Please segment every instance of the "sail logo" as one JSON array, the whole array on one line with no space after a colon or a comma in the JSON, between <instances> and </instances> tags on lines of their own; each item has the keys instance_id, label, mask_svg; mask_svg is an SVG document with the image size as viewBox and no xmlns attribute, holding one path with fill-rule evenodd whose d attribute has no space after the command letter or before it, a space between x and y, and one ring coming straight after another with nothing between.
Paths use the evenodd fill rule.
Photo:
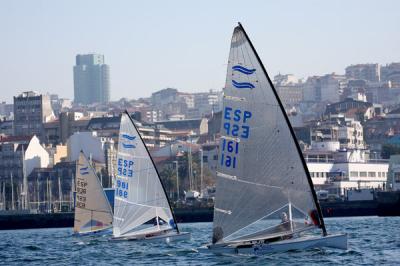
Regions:
<instances>
[{"instance_id":1,"label":"sail logo","mask_svg":"<svg viewBox=\"0 0 400 266\"><path fill-rule=\"evenodd\" d=\"M247 82L237 82L234 80L232 80L232 82L233 86L239 89L252 89L256 87L251 83Z\"/></svg>"},{"instance_id":2,"label":"sail logo","mask_svg":"<svg viewBox=\"0 0 400 266\"><path fill-rule=\"evenodd\" d=\"M238 82L234 80L232 80L232 84L235 88L240 89L252 89L256 87L251 83L249 82ZM238 65L236 65L232 67L233 72L234 71L236 71L246 75L250 75L254 73L257 70L255 69L251 69Z\"/></svg>"},{"instance_id":3,"label":"sail logo","mask_svg":"<svg viewBox=\"0 0 400 266\"><path fill-rule=\"evenodd\" d=\"M236 65L232 67L233 72L234 71L237 71L244 74L249 75L253 74L256 70L257 69L249 69L239 65Z\"/></svg>"},{"instance_id":4,"label":"sail logo","mask_svg":"<svg viewBox=\"0 0 400 266\"><path fill-rule=\"evenodd\" d=\"M132 136L127 134L123 134L120 136L124 139L128 141L132 141L136 139L136 136ZM133 144L126 143L122 142L122 145L124 149L133 149L137 147Z\"/></svg>"},{"instance_id":5,"label":"sail logo","mask_svg":"<svg viewBox=\"0 0 400 266\"><path fill-rule=\"evenodd\" d=\"M86 167L84 167L80 168L80 173L81 175L85 175L89 174L88 170L88 166Z\"/></svg>"}]
</instances>

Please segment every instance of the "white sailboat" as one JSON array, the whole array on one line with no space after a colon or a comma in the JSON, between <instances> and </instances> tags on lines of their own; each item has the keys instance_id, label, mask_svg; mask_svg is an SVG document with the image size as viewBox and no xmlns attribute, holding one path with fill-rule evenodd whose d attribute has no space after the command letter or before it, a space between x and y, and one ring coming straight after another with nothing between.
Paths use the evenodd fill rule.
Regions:
<instances>
[{"instance_id":1,"label":"white sailboat","mask_svg":"<svg viewBox=\"0 0 400 266\"><path fill-rule=\"evenodd\" d=\"M127 112L122 114L121 119L117 159L117 175L114 183L115 193L113 227L113 240L120 240L166 241L167 242L190 239L190 233L179 231L177 224L164 188L156 168L144 143L133 121Z\"/></svg>"},{"instance_id":2,"label":"white sailboat","mask_svg":"<svg viewBox=\"0 0 400 266\"><path fill-rule=\"evenodd\" d=\"M99 234L111 233L112 221L112 209L107 199L102 186L94 170L83 153L82 151L80 154L78 163L76 169L76 200L74 226L74 233L78 235Z\"/></svg>"},{"instance_id":3,"label":"white sailboat","mask_svg":"<svg viewBox=\"0 0 400 266\"><path fill-rule=\"evenodd\" d=\"M328 235L310 175L286 113L274 87L251 42L241 24L234 29L231 45L223 104L220 146L219 150L212 244L208 245L206 250L218 253L241 253L260 254L278 251L319 247L347 248L347 234ZM322 235L314 234L321 229Z\"/></svg>"}]
</instances>

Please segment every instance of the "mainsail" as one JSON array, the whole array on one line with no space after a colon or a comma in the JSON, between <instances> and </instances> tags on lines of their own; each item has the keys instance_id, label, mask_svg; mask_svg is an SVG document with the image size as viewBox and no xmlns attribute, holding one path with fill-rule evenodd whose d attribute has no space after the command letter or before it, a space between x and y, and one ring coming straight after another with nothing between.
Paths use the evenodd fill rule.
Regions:
<instances>
[{"instance_id":1,"label":"mainsail","mask_svg":"<svg viewBox=\"0 0 400 266\"><path fill-rule=\"evenodd\" d=\"M288 231L302 230L306 227L317 224L325 231L321 213L307 168L287 116L274 88L262 64L241 24L234 29L231 45L223 103L221 134L219 150L217 176L217 187L214 212L213 243L255 237L261 232L263 236L283 234ZM276 219L270 223L271 227L267 228L254 227L252 231L247 230L245 235L239 236L241 232L245 231L265 218ZM282 214L287 215L289 219L285 221L276 220Z\"/></svg>"},{"instance_id":2,"label":"mainsail","mask_svg":"<svg viewBox=\"0 0 400 266\"><path fill-rule=\"evenodd\" d=\"M116 170L117 168L117 176L114 183L115 191L114 216L113 223L113 233L114 237L125 237L151 233L156 233L163 230L169 230L174 229L178 231L165 191L159 177L158 173L146 147L140 135L128 113L123 113L121 117ZM153 221L157 224L149 223Z\"/></svg>"},{"instance_id":3,"label":"mainsail","mask_svg":"<svg viewBox=\"0 0 400 266\"><path fill-rule=\"evenodd\" d=\"M83 153L81 151L76 169L76 204L75 209L74 232L77 233L87 233L104 229L111 227L112 221L112 211L101 184L92 167Z\"/></svg>"}]
</instances>

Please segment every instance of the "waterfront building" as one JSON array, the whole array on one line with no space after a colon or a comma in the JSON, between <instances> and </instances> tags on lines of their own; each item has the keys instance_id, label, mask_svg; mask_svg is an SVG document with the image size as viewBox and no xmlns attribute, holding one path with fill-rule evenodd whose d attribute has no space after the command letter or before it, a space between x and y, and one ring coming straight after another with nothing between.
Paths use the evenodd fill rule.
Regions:
<instances>
[{"instance_id":1,"label":"waterfront building","mask_svg":"<svg viewBox=\"0 0 400 266\"><path fill-rule=\"evenodd\" d=\"M0 135L0 186L6 202L2 207L4 209L11 209L22 208L23 204L22 202L26 199L22 200L23 193L27 187L25 187L24 178L28 176L35 168L46 167L49 165L49 154L41 144L36 136L21 136L1 137ZM28 206L24 206L25 209Z\"/></svg>"},{"instance_id":2,"label":"waterfront building","mask_svg":"<svg viewBox=\"0 0 400 266\"><path fill-rule=\"evenodd\" d=\"M105 64L104 55L95 54L76 55L76 64L73 69L74 79L74 104L81 104L108 103L110 99L110 71L109 66Z\"/></svg>"},{"instance_id":3,"label":"waterfront building","mask_svg":"<svg viewBox=\"0 0 400 266\"><path fill-rule=\"evenodd\" d=\"M400 155L392 155L391 157L390 155L389 166L389 171L387 177L387 188L391 190L400 190Z\"/></svg>"},{"instance_id":4,"label":"waterfront building","mask_svg":"<svg viewBox=\"0 0 400 266\"><path fill-rule=\"evenodd\" d=\"M14 136L30 136L37 135L42 142L44 139L44 123L45 123L55 118L51 107L49 95L41 95L37 93L32 91L31 91L21 93L18 97L14 97Z\"/></svg>"},{"instance_id":5,"label":"waterfront building","mask_svg":"<svg viewBox=\"0 0 400 266\"><path fill-rule=\"evenodd\" d=\"M389 165L387 160L370 159L368 150L358 149L340 149L340 143L336 141L327 141L323 143L312 143L312 148L303 153L316 190L327 190L330 194L345 195L347 190L364 188L383 189L386 187L388 169Z\"/></svg>"}]
</instances>

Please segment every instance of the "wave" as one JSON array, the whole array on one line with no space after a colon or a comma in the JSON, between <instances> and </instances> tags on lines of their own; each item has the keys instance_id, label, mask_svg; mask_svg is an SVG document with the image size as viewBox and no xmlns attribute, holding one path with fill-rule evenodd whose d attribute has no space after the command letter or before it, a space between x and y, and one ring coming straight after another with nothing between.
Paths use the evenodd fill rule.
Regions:
<instances>
[{"instance_id":1,"label":"wave","mask_svg":"<svg viewBox=\"0 0 400 266\"><path fill-rule=\"evenodd\" d=\"M256 87L252 84L247 82L237 82L234 80L232 80L232 82L233 86L239 89L246 89L244 88L252 89Z\"/></svg>"},{"instance_id":2,"label":"wave","mask_svg":"<svg viewBox=\"0 0 400 266\"><path fill-rule=\"evenodd\" d=\"M239 65L236 65L232 67L232 70L240 72L247 75L253 74L256 70L257 69L249 69Z\"/></svg>"},{"instance_id":3,"label":"wave","mask_svg":"<svg viewBox=\"0 0 400 266\"><path fill-rule=\"evenodd\" d=\"M129 140L133 140L137 137L135 136L131 136L127 134L122 134L122 138L124 138Z\"/></svg>"},{"instance_id":4,"label":"wave","mask_svg":"<svg viewBox=\"0 0 400 266\"><path fill-rule=\"evenodd\" d=\"M136 147L135 145L131 144L122 143L123 148L130 149L132 149Z\"/></svg>"}]
</instances>

